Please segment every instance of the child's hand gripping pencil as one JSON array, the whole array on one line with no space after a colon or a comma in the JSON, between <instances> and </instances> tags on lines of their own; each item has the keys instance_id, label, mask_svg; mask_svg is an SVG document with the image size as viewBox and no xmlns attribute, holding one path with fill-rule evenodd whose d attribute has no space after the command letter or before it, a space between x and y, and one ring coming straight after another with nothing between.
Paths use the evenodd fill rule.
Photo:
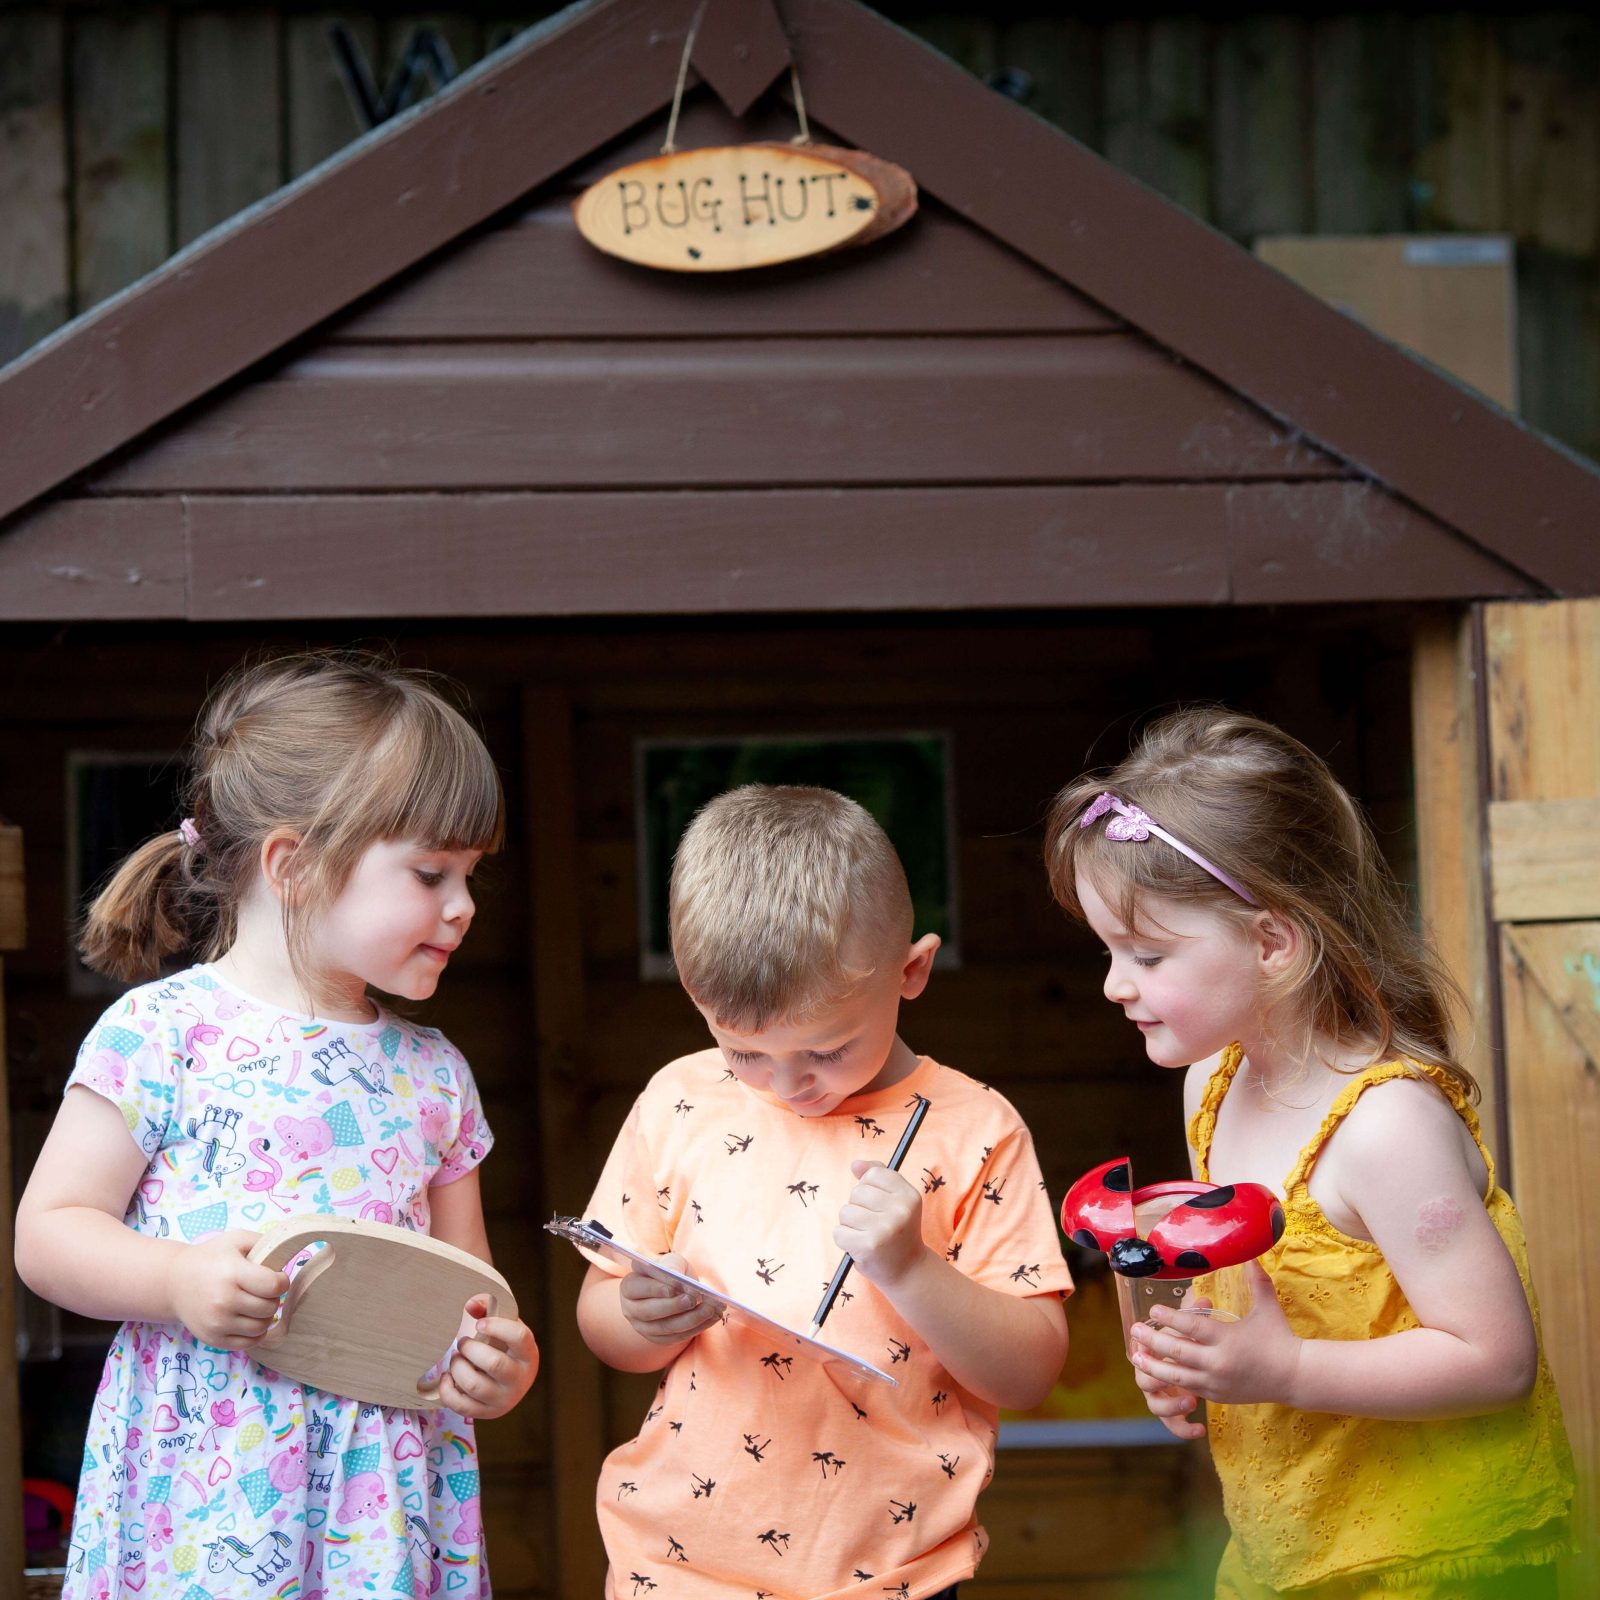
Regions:
<instances>
[{"instance_id":1,"label":"child's hand gripping pencil","mask_svg":"<svg viewBox=\"0 0 1600 1600\"><path fill-rule=\"evenodd\" d=\"M829 1314L854 1263L853 1256L845 1253L824 1294L809 1331L809 1336L815 1339ZM910 1118L886 1166L889 1171L898 1171L931 1104L925 1097L918 1095Z\"/></svg>"}]
</instances>

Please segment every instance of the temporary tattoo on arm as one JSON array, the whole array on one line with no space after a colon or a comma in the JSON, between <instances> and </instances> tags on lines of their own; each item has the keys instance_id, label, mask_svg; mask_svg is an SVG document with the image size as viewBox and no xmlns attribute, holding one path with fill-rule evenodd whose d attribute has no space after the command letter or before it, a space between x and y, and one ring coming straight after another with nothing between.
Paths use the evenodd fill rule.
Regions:
<instances>
[{"instance_id":1,"label":"temporary tattoo on arm","mask_svg":"<svg viewBox=\"0 0 1600 1600\"><path fill-rule=\"evenodd\" d=\"M1441 1197L1426 1202L1419 1208L1415 1237L1420 1247L1427 1253L1437 1254L1446 1249L1462 1223L1464 1214L1459 1204L1453 1198Z\"/></svg>"}]
</instances>

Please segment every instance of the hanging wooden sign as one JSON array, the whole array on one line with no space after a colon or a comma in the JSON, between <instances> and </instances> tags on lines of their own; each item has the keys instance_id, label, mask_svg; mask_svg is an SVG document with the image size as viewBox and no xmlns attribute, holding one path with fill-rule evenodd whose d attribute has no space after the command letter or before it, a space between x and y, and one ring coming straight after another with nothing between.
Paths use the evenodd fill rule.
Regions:
<instances>
[{"instance_id":1,"label":"hanging wooden sign","mask_svg":"<svg viewBox=\"0 0 1600 1600\"><path fill-rule=\"evenodd\" d=\"M669 153L621 168L590 186L574 202L574 216L582 235L603 252L646 266L685 272L729 271L789 261L867 242L895 229L916 212L916 184L903 168L864 153L830 146L754 143Z\"/></svg>"}]
</instances>

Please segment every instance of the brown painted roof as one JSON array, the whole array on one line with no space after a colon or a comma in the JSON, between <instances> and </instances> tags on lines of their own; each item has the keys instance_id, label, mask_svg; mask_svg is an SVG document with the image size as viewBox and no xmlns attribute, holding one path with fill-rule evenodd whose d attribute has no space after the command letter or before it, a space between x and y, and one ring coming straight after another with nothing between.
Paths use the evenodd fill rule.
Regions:
<instances>
[{"instance_id":1,"label":"brown painted roof","mask_svg":"<svg viewBox=\"0 0 1600 1600\"><path fill-rule=\"evenodd\" d=\"M719 0L693 56L703 77L742 106L786 67L769 19L778 10L812 115L838 137L908 167L927 196L1088 298L1108 329L1126 324L1178 360L1173 381L1212 386L1263 414L1263 451L1289 457L1264 475L1340 481L1197 490L1193 502L1252 565L1250 582L1224 570L1174 584L1179 569L1134 552L1111 588L1129 604L1148 580L1155 600L1385 598L1600 591L1600 472L1433 369L1373 335L853 0ZM600 0L555 17L427 103L210 235L0 372L0 518L30 506L666 108L695 0ZM187 501L206 484L187 475L185 422L101 475L95 491L133 492L96 512L109 545L142 527L161 556L137 584L194 584L182 550L198 519L229 520L228 505ZM1051 523L1061 549L1040 548L993 592L955 570L899 604L1073 604L1069 536ZM716 511L676 531L683 540L704 529L701 576L687 581L685 607L741 603L718 573L739 569L738 536L762 510L723 499ZM1320 589L1317 564L1286 559L1282 532L1296 521L1370 546L1346 594ZM834 558L854 571L869 532L883 526L886 482L829 518ZM974 489L995 527L1027 540L1041 527L1023 486ZM486 501L475 506L481 562L516 562L515 518ZM549 609L607 610L604 582L572 547L570 596ZM49 545L59 501L0 530L0 544ZM326 505L302 505L305 538L320 546L342 515L330 480ZM828 605L827 595L783 583L747 602ZM1146 519L1181 542L1181 502L1175 486ZM800 530L814 527L801 485L771 507ZM263 492L318 489L263 463ZM872 585L869 561L851 605L897 603ZM1404 581L1384 586L1390 551L1409 547ZM81 615L146 614L89 599ZM403 490L375 458L373 487ZM182 505L137 496L158 491L186 496ZM241 561L249 530L240 524L231 546ZM258 404L248 386L223 406ZM995 436L993 449L1022 448L1023 440ZM914 541L915 517L890 516ZM494 587L492 564L474 581ZM21 595L5 614L28 614Z\"/></svg>"}]
</instances>

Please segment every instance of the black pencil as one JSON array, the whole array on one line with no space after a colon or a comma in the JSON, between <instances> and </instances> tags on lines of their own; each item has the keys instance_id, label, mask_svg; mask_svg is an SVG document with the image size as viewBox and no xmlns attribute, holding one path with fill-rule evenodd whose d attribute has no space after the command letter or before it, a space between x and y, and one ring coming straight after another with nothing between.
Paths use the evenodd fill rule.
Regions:
<instances>
[{"instance_id":1,"label":"black pencil","mask_svg":"<svg viewBox=\"0 0 1600 1600\"><path fill-rule=\"evenodd\" d=\"M898 1171L931 1104L925 1097L917 1095L915 1106L894 1151L886 1164L889 1170ZM810 1329L810 1337L815 1338L832 1309L841 1288L853 1265L853 1257L846 1252L825 1292Z\"/></svg>"}]
</instances>

